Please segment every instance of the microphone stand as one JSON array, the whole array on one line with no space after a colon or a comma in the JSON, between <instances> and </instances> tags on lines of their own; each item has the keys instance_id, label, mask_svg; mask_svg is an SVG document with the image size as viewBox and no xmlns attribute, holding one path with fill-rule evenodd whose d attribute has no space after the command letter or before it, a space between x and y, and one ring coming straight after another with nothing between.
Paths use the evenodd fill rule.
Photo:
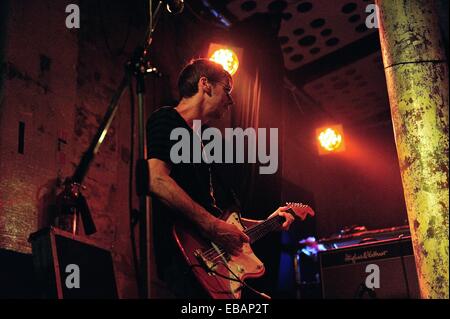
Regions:
<instances>
[{"instance_id":1,"label":"microphone stand","mask_svg":"<svg viewBox=\"0 0 450 319\"><path fill-rule=\"evenodd\" d=\"M81 191L85 188L82 184L90 165L94 159L109 129L118 108L118 103L126 87L130 85L132 74L136 79L136 91L138 98L138 157L135 170L136 184L136 192L139 198L139 209L138 214L131 214L130 221L132 226L139 223L139 281L138 285L140 298L150 298L150 285L149 248L151 224L148 193L149 170L147 165L145 141L145 119L144 109L145 75L150 74L161 76L157 68L150 64L149 49L155 27L161 14L161 0L158 4L153 15L152 10L152 1L150 1L150 24L146 34L144 44L136 48L132 56L125 65L125 74L120 84L113 95L107 110L99 127L87 150L83 154L72 176L67 178L64 182L64 189L56 198L57 214L55 221L55 226L75 234L79 233L78 220L81 215L86 235L90 235L96 232L96 228L86 200Z\"/></svg>"}]
</instances>

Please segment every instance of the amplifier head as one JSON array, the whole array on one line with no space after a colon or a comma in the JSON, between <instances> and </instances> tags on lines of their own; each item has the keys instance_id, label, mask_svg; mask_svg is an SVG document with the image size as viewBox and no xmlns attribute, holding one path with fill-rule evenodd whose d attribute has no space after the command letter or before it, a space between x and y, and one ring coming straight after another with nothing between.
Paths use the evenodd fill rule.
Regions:
<instances>
[{"instance_id":1,"label":"amplifier head","mask_svg":"<svg viewBox=\"0 0 450 319\"><path fill-rule=\"evenodd\" d=\"M341 299L366 298L382 299L393 298L420 298L418 282L411 240L409 236L406 238L379 241L319 252L322 289L323 298Z\"/></svg>"}]
</instances>

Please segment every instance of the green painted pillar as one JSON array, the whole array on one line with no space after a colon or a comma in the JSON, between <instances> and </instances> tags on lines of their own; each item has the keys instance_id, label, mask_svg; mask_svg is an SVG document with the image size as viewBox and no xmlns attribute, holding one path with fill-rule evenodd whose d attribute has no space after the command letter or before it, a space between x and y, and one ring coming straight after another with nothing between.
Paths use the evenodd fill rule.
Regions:
<instances>
[{"instance_id":1,"label":"green painted pillar","mask_svg":"<svg viewBox=\"0 0 450 319\"><path fill-rule=\"evenodd\" d=\"M448 171L449 167L448 153L449 149L448 128L448 67L438 24L438 17L434 2L429 0L377 0L379 31L396 144L404 192L412 238L421 294L422 298L449 298L449 230L448 226L449 208Z\"/></svg>"}]
</instances>

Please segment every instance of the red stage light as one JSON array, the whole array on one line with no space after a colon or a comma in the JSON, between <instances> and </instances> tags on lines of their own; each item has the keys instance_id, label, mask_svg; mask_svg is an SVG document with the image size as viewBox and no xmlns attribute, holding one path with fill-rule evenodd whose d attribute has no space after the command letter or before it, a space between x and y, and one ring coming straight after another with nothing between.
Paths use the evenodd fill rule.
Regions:
<instances>
[{"instance_id":1,"label":"red stage light","mask_svg":"<svg viewBox=\"0 0 450 319\"><path fill-rule=\"evenodd\" d=\"M345 151L344 137L342 125L334 125L317 129L316 132L318 144L319 154L321 155Z\"/></svg>"},{"instance_id":2,"label":"red stage light","mask_svg":"<svg viewBox=\"0 0 450 319\"><path fill-rule=\"evenodd\" d=\"M238 69L239 65L239 57L240 53L238 48L230 48L232 47L212 43L210 46L208 55L209 59L220 64L232 75L234 75Z\"/></svg>"}]
</instances>

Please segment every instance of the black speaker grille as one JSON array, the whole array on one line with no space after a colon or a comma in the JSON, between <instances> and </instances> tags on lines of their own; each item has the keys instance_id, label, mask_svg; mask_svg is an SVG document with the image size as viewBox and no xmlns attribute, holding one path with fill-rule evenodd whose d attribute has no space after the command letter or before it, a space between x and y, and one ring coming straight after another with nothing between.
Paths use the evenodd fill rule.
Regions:
<instances>
[{"instance_id":1,"label":"black speaker grille","mask_svg":"<svg viewBox=\"0 0 450 319\"><path fill-rule=\"evenodd\" d=\"M117 298L116 287L114 277L113 265L111 255L108 251L60 236L56 235L55 239L58 255L58 259L60 270L61 282L64 298ZM80 288L73 288L69 289L66 284L66 279L72 273L66 271L66 267L71 264L78 265L80 272Z\"/></svg>"},{"instance_id":2,"label":"black speaker grille","mask_svg":"<svg viewBox=\"0 0 450 319\"><path fill-rule=\"evenodd\" d=\"M329 299L342 299L365 298L383 299L400 298L419 298L419 290L416 270L411 241L409 238L398 240L391 240L326 251L319 254L321 270L322 293L324 298ZM367 276L372 275L367 266L371 264L378 265L379 273L379 288L368 289L365 284Z\"/></svg>"}]
</instances>

